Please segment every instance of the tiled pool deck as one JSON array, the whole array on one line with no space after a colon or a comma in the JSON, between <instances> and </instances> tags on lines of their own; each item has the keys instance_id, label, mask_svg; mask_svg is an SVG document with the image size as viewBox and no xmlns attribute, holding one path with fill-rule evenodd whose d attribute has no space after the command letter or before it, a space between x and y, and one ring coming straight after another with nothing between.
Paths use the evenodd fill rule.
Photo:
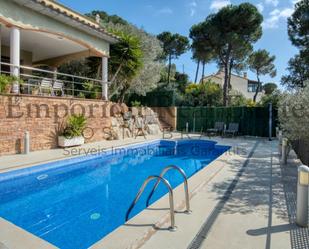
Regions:
<instances>
[{"instance_id":1,"label":"tiled pool deck","mask_svg":"<svg viewBox=\"0 0 309 249\"><path fill-rule=\"evenodd\" d=\"M266 139L252 138L241 138L231 139L213 138L221 144L233 146L231 151L224 154L211 164L189 179L189 186L191 194L191 204L192 214L188 215L181 212L176 213L176 224L178 228L176 232L171 232L166 229L169 225L168 197L165 196L125 224L91 247L95 249L104 248L112 249L135 248L153 249L162 248L166 249L191 248L233 249L246 248L291 248L300 249L309 248L309 233L307 228L299 228L294 225L295 221L296 183L297 167L300 163L293 154L290 159L287 166L280 165L278 157L278 148L277 141L270 142ZM0 218L0 249L2 243L10 249L41 248L56 248L51 245ZM47 151L33 152L29 155L5 156L1 158L0 172L66 158L68 153L60 149ZM143 137L114 141L105 141L101 143L89 144L82 146L87 152L89 148L107 148L145 141ZM184 210L184 200L183 185L174 189L176 210ZM149 136L148 140L162 138L158 136ZM174 138L179 138L180 134L174 134Z\"/></svg>"}]
</instances>

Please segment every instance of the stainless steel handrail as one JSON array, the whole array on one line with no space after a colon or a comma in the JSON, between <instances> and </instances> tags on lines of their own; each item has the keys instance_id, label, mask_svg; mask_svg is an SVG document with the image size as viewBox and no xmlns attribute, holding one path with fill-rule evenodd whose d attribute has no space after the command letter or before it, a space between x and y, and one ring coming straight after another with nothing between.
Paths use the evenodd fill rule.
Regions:
<instances>
[{"instance_id":1,"label":"stainless steel handrail","mask_svg":"<svg viewBox=\"0 0 309 249\"><path fill-rule=\"evenodd\" d=\"M163 177L168 171L172 169L176 170L183 176L184 180L184 188L186 204L186 210L185 212L189 214L193 211L190 210L190 206L189 193L188 186L187 177L184 171L180 168L174 165L169 165L162 170L160 174L160 177L163 178ZM154 193L160 182L159 178L150 193L146 202L147 207L148 206L151 198Z\"/></svg>"},{"instance_id":2,"label":"stainless steel handrail","mask_svg":"<svg viewBox=\"0 0 309 249\"><path fill-rule=\"evenodd\" d=\"M87 80L100 83L105 83L110 84L110 82L104 82L101 80L85 77L79 76L63 73L51 71L43 69L36 68L28 66L19 65L19 66L14 64L2 62L0 62L1 65L4 65L12 67L16 67L20 69L30 70L39 72L46 73L54 75L64 76L68 77L73 78L84 80Z\"/></svg>"},{"instance_id":3,"label":"stainless steel handrail","mask_svg":"<svg viewBox=\"0 0 309 249\"><path fill-rule=\"evenodd\" d=\"M170 214L171 221L171 225L169 228L170 231L176 231L175 220L174 200L173 195L173 190L171 186L167 180L160 176L159 176L154 175L150 176L146 179L141 187L138 192L138 193L130 206L126 214L126 221L128 220L129 216L130 213L140 198L145 188L150 181L154 179L157 179L158 182L162 181L168 189L169 193Z\"/></svg>"}]
</instances>

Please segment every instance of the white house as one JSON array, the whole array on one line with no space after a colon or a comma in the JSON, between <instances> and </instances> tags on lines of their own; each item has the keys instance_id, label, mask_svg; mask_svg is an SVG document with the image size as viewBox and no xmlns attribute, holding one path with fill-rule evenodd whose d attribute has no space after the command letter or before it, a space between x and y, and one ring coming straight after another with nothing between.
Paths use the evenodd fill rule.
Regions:
<instances>
[{"instance_id":1,"label":"white house","mask_svg":"<svg viewBox=\"0 0 309 249\"><path fill-rule=\"evenodd\" d=\"M57 76L57 68L63 63L73 60L93 56L102 58L102 97L107 99L108 91L108 63L110 44L118 42L117 37L109 33L105 30L96 22L52 0L0 0L0 48L1 68L2 72L7 71L13 75L19 77L21 73L29 72L33 72L35 67L45 65L52 69ZM19 93L19 87L17 83L13 89L13 93Z\"/></svg>"},{"instance_id":2,"label":"white house","mask_svg":"<svg viewBox=\"0 0 309 249\"><path fill-rule=\"evenodd\" d=\"M249 99L253 99L255 93L258 86L258 82L253 80L248 79L247 74L245 72L243 76L232 74L231 79L231 86L234 94L238 92L242 94L245 98ZM209 80L218 84L223 87L224 83L224 78L225 74L224 71L220 70L215 74L214 74L207 76L203 78L203 82L205 82ZM263 91L260 91L257 96L257 101L259 101L263 95Z\"/></svg>"}]
</instances>

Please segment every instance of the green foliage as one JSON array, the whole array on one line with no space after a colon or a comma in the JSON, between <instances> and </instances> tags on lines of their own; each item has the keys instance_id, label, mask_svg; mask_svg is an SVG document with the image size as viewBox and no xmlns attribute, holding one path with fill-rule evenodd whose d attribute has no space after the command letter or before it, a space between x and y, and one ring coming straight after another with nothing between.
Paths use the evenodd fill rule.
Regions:
<instances>
[{"instance_id":1,"label":"green foliage","mask_svg":"<svg viewBox=\"0 0 309 249\"><path fill-rule=\"evenodd\" d=\"M0 74L0 93L7 93L8 89L16 79L15 77L4 74Z\"/></svg>"},{"instance_id":2,"label":"green foliage","mask_svg":"<svg viewBox=\"0 0 309 249\"><path fill-rule=\"evenodd\" d=\"M97 15L99 15L101 23L102 27L103 26L107 23L111 23L125 25L129 25L129 23L127 21L120 17L116 15L108 15L105 11L101 11L95 10L91 12L86 14L85 15L90 18L94 20L95 20Z\"/></svg>"},{"instance_id":3,"label":"green foliage","mask_svg":"<svg viewBox=\"0 0 309 249\"><path fill-rule=\"evenodd\" d=\"M291 93L286 93L280 98L279 105L279 117L280 125L284 132L285 137L286 136L291 140L299 140L297 139L309 140L309 131L308 133L309 121L308 109L309 103L309 86L307 86L302 89L298 89Z\"/></svg>"},{"instance_id":4,"label":"green foliage","mask_svg":"<svg viewBox=\"0 0 309 249\"><path fill-rule=\"evenodd\" d=\"M85 91L86 92L79 92L82 93L86 98L95 99L101 99L102 97L102 88L99 84L92 81L88 81L83 83L83 87Z\"/></svg>"},{"instance_id":5,"label":"green foliage","mask_svg":"<svg viewBox=\"0 0 309 249\"><path fill-rule=\"evenodd\" d=\"M286 86L289 88L296 88L300 87L301 88L305 87L306 83L309 79L309 58L306 58L305 54L304 52L300 52L299 54L289 60L287 69L289 72L289 74L282 77L281 80L282 85Z\"/></svg>"},{"instance_id":6,"label":"green foliage","mask_svg":"<svg viewBox=\"0 0 309 249\"><path fill-rule=\"evenodd\" d=\"M160 83L166 83L163 85L167 85L168 83L168 72L169 68L170 67L166 66L164 67L163 67L160 73ZM176 66L175 64L171 64L170 71L170 76L169 74L170 80L171 81L175 81L176 70Z\"/></svg>"},{"instance_id":7,"label":"green foliage","mask_svg":"<svg viewBox=\"0 0 309 249\"><path fill-rule=\"evenodd\" d=\"M252 50L252 44L261 38L262 33L262 29L261 25L264 17L260 14L255 6L249 3L244 3L239 5L229 5L221 9L215 14L209 15L204 22L198 24L198 32L194 33L195 40L193 41L203 45L200 46L207 48L207 54L212 54L214 60L218 61L218 65L224 67L225 75L223 90L223 104L227 105L228 88L229 82L228 77L234 65L235 61L240 61L244 60L246 55Z\"/></svg>"},{"instance_id":8,"label":"green foliage","mask_svg":"<svg viewBox=\"0 0 309 249\"><path fill-rule=\"evenodd\" d=\"M140 101L131 101L131 106L134 107L141 107L142 106Z\"/></svg>"},{"instance_id":9,"label":"green foliage","mask_svg":"<svg viewBox=\"0 0 309 249\"><path fill-rule=\"evenodd\" d=\"M309 38L308 40L309 32L309 0L301 0L295 4L295 11L289 19L288 17L288 34L292 44L296 46L300 50L299 54L289 60L287 71L288 69L289 74L282 77L281 83L289 88L297 88L299 87L304 88L306 84L305 84L309 79Z\"/></svg>"},{"instance_id":10,"label":"green foliage","mask_svg":"<svg viewBox=\"0 0 309 249\"><path fill-rule=\"evenodd\" d=\"M248 99L241 93L237 91L232 90L230 93L229 105L233 107L256 107L257 105L252 99Z\"/></svg>"},{"instance_id":11,"label":"green foliage","mask_svg":"<svg viewBox=\"0 0 309 249\"><path fill-rule=\"evenodd\" d=\"M117 94L116 97L118 100L120 97L120 101L123 101L126 93L130 87L132 81L138 74L143 65L143 53L141 49L141 44L139 38L131 35L120 32L116 34L121 38L119 42L111 46L111 55L110 66L113 76L111 80L111 89L112 95Z\"/></svg>"},{"instance_id":12,"label":"green foliage","mask_svg":"<svg viewBox=\"0 0 309 249\"><path fill-rule=\"evenodd\" d=\"M292 44L301 49L301 50L309 48L309 42L308 38L309 30L309 15L308 17L309 9L309 1L307 0L302 0L295 4L295 10L291 17L288 18L288 33L289 37L292 42Z\"/></svg>"},{"instance_id":13,"label":"green foliage","mask_svg":"<svg viewBox=\"0 0 309 249\"><path fill-rule=\"evenodd\" d=\"M129 23L120 17L115 15L108 15L105 11L96 11L86 14L86 15L95 21L97 13L100 17L100 24L103 28L120 36L120 46L130 43L130 44L135 43L133 47L134 49L138 47L139 53L138 51L137 61L130 61L122 63L121 68L120 65L123 60L128 58L122 57L122 52L127 52L122 50L116 45L111 45L111 57L109 61L109 81L114 81L110 89L109 97L117 101L125 95L136 93L142 95L144 95L155 88L160 79L160 72L164 64L157 58L162 54L162 50L160 42L156 37ZM60 68L59 71L62 72L92 78L101 79L101 58L91 57L86 59L70 62ZM133 38L130 42L125 36ZM113 49L118 50L117 54L114 54ZM81 84L76 86L80 86L80 90L84 90ZM137 69L135 73L133 72Z\"/></svg>"},{"instance_id":14,"label":"green foliage","mask_svg":"<svg viewBox=\"0 0 309 249\"><path fill-rule=\"evenodd\" d=\"M156 37L162 42L163 50L162 59L167 60L168 60L168 83L170 82L170 78L171 64L172 59L176 59L182 54L186 52L189 48L189 42L188 38L177 33L173 34L169 32L163 32Z\"/></svg>"},{"instance_id":15,"label":"green foliage","mask_svg":"<svg viewBox=\"0 0 309 249\"><path fill-rule=\"evenodd\" d=\"M85 94L82 92L81 92L76 96L79 98L86 98Z\"/></svg>"},{"instance_id":16,"label":"green foliage","mask_svg":"<svg viewBox=\"0 0 309 249\"><path fill-rule=\"evenodd\" d=\"M177 33L173 34L169 32L163 32L156 37L162 42L163 48L163 57L166 61L169 58L173 59L177 59L179 56L187 51L189 47L189 42L188 38Z\"/></svg>"},{"instance_id":17,"label":"green foliage","mask_svg":"<svg viewBox=\"0 0 309 249\"><path fill-rule=\"evenodd\" d=\"M191 84L186 87L183 105L190 106L217 106L222 104L222 91L221 87L217 84L213 82L209 81L206 82L198 84Z\"/></svg>"},{"instance_id":18,"label":"green foliage","mask_svg":"<svg viewBox=\"0 0 309 249\"><path fill-rule=\"evenodd\" d=\"M258 102L258 106L267 107L271 102L275 109L278 109L278 104L281 99L282 96L280 91L279 90L275 90L270 94L269 94L262 96L261 100Z\"/></svg>"},{"instance_id":19,"label":"green foliage","mask_svg":"<svg viewBox=\"0 0 309 249\"><path fill-rule=\"evenodd\" d=\"M247 100L242 93L238 92L237 92L231 96L230 99L230 106L237 107L242 106L246 106L247 104Z\"/></svg>"},{"instance_id":20,"label":"green foliage","mask_svg":"<svg viewBox=\"0 0 309 249\"><path fill-rule=\"evenodd\" d=\"M277 84L273 83L267 83L263 85L263 90L264 90L266 95L270 95L278 88Z\"/></svg>"},{"instance_id":21,"label":"green foliage","mask_svg":"<svg viewBox=\"0 0 309 249\"><path fill-rule=\"evenodd\" d=\"M183 73L176 72L175 75L175 84L178 91L183 94L184 93L186 88L189 84L189 76L187 74Z\"/></svg>"},{"instance_id":22,"label":"green foliage","mask_svg":"<svg viewBox=\"0 0 309 249\"><path fill-rule=\"evenodd\" d=\"M262 50L258 50L254 52L250 55L248 60L249 68L250 70L256 74L258 83L258 86L255 93L253 100L255 103L257 97L259 91L260 93L261 85L260 76L265 75L270 75L271 77L275 77L276 75L276 69L274 63L276 57L274 56L270 56L269 52L263 49Z\"/></svg>"},{"instance_id":23,"label":"green foliage","mask_svg":"<svg viewBox=\"0 0 309 249\"><path fill-rule=\"evenodd\" d=\"M83 130L85 129L87 122L87 121L86 117L83 115L72 115L68 117L68 118L62 134L64 136L67 138L71 138L81 136L83 135Z\"/></svg>"}]
</instances>

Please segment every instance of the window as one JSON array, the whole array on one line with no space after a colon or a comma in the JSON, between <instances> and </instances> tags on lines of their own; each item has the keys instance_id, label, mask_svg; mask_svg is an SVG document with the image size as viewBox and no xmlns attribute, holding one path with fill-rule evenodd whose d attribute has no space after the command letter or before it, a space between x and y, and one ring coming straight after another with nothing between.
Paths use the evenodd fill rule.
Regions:
<instances>
[{"instance_id":1,"label":"window","mask_svg":"<svg viewBox=\"0 0 309 249\"><path fill-rule=\"evenodd\" d=\"M258 83L256 82L248 81L248 92L256 92L256 91L258 87ZM259 91L260 93L262 89L260 87Z\"/></svg>"}]
</instances>

